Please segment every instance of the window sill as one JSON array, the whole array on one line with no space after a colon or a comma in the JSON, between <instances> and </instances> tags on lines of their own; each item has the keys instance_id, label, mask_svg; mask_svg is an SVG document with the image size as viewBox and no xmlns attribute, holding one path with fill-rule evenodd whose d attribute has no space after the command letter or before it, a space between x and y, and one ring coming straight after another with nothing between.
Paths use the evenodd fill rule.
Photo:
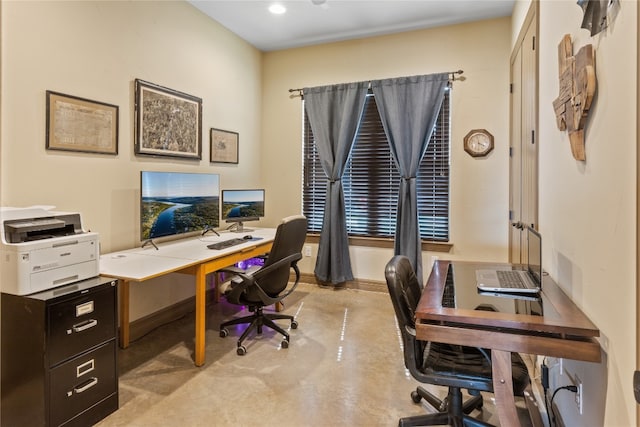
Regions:
<instances>
[{"instance_id":1,"label":"window sill","mask_svg":"<svg viewBox=\"0 0 640 427\"><path fill-rule=\"evenodd\" d=\"M394 248L394 239L359 237L349 237L349 246L358 246L380 248ZM453 247L453 243L447 243L422 241L422 251L449 253ZM320 235L315 233L308 233L306 239L306 243L319 243Z\"/></svg>"}]
</instances>

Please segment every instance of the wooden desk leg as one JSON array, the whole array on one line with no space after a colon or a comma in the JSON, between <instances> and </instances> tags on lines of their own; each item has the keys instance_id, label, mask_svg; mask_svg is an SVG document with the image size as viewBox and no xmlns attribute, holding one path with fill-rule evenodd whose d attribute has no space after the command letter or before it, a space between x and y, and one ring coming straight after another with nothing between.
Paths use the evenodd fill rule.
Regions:
<instances>
[{"instance_id":1,"label":"wooden desk leg","mask_svg":"<svg viewBox=\"0 0 640 427\"><path fill-rule=\"evenodd\" d=\"M520 424L516 410L515 401L513 391L511 357L511 353L507 351L492 350L492 370L494 391L496 402L496 408L501 426L520 426Z\"/></svg>"},{"instance_id":2,"label":"wooden desk leg","mask_svg":"<svg viewBox=\"0 0 640 427\"><path fill-rule=\"evenodd\" d=\"M119 307L119 318L120 322L119 335L119 344L120 348L124 349L128 347L130 338L129 321L129 290L130 284L128 280L120 280L119 283L120 296Z\"/></svg>"},{"instance_id":3,"label":"wooden desk leg","mask_svg":"<svg viewBox=\"0 0 640 427\"><path fill-rule=\"evenodd\" d=\"M195 340L195 365L199 367L205 363L205 349L206 305L206 277L203 266L199 265L196 271L196 297Z\"/></svg>"},{"instance_id":4,"label":"wooden desk leg","mask_svg":"<svg viewBox=\"0 0 640 427\"><path fill-rule=\"evenodd\" d=\"M220 273L216 272L213 273L214 277L214 302L218 303L220 300Z\"/></svg>"}]
</instances>

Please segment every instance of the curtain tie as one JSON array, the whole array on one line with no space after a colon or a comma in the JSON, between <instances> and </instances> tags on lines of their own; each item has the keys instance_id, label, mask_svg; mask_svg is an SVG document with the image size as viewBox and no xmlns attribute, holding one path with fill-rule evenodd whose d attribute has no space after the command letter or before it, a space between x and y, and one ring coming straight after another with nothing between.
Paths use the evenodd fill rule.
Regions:
<instances>
[{"instance_id":1,"label":"curtain tie","mask_svg":"<svg viewBox=\"0 0 640 427\"><path fill-rule=\"evenodd\" d=\"M414 176L410 177L402 177L400 178L404 181L407 181L416 180L416 177Z\"/></svg>"}]
</instances>

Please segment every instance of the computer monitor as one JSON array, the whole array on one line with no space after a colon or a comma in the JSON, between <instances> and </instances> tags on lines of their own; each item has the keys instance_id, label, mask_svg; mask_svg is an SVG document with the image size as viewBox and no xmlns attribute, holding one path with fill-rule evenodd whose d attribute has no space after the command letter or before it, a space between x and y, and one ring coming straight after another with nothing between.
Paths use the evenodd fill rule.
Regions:
<instances>
[{"instance_id":1,"label":"computer monitor","mask_svg":"<svg viewBox=\"0 0 640 427\"><path fill-rule=\"evenodd\" d=\"M220 207L219 202L219 175L206 173L161 172L141 171L140 198L140 219L141 241L148 243L151 239L211 229L219 226Z\"/></svg>"},{"instance_id":2,"label":"computer monitor","mask_svg":"<svg viewBox=\"0 0 640 427\"><path fill-rule=\"evenodd\" d=\"M264 189L241 189L239 190L222 190L222 218L227 222L232 223L232 229L238 232L246 232L252 230L245 229L243 223L249 221L257 221L264 216L264 211L265 193Z\"/></svg>"}]
</instances>

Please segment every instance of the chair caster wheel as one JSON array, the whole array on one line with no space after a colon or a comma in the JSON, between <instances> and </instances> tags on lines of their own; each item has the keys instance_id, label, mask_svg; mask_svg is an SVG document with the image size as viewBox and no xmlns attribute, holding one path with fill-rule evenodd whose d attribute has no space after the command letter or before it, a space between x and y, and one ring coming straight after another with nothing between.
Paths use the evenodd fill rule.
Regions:
<instances>
[{"instance_id":1,"label":"chair caster wheel","mask_svg":"<svg viewBox=\"0 0 640 427\"><path fill-rule=\"evenodd\" d=\"M281 347L284 348L288 348L289 346L289 341L285 339L281 343Z\"/></svg>"},{"instance_id":2,"label":"chair caster wheel","mask_svg":"<svg viewBox=\"0 0 640 427\"><path fill-rule=\"evenodd\" d=\"M241 345L237 347L237 355L241 356L245 355L247 351L245 347Z\"/></svg>"},{"instance_id":3,"label":"chair caster wheel","mask_svg":"<svg viewBox=\"0 0 640 427\"><path fill-rule=\"evenodd\" d=\"M417 391L412 391L411 394L411 398L413 402L417 404L420 403L420 402L422 398L418 393Z\"/></svg>"},{"instance_id":4,"label":"chair caster wheel","mask_svg":"<svg viewBox=\"0 0 640 427\"><path fill-rule=\"evenodd\" d=\"M220 330L219 336L223 338L227 337L229 334L229 333L228 329L224 328Z\"/></svg>"},{"instance_id":5,"label":"chair caster wheel","mask_svg":"<svg viewBox=\"0 0 640 427\"><path fill-rule=\"evenodd\" d=\"M291 323L291 328L293 329L297 329L298 326L298 322L294 320Z\"/></svg>"}]
</instances>

